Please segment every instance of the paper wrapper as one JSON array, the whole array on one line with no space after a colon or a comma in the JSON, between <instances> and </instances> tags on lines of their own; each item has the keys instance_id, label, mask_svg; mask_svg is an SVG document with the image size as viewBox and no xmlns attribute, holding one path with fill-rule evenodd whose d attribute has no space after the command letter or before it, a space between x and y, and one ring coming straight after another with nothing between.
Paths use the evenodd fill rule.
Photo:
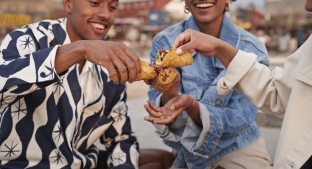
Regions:
<instances>
[{"instance_id":1,"label":"paper wrapper","mask_svg":"<svg viewBox=\"0 0 312 169\"><path fill-rule=\"evenodd\" d=\"M190 52L187 52L180 56L176 54L176 48L171 48L167 54L166 54L162 60L160 59L159 61L159 56L162 54L159 52L157 53L157 57L156 57L154 62L152 63L156 66L154 67L179 67L183 66L190 65L193 63L193 58Z\"/></svg>"},{"instance_id":2,"label":"paper wrapper","mask_svg":"<svg viewBox=\"0 0 312 169\"><path fill-rule=\"evenodd\" d=\"M155 85L154 84L154 89L159 92L164 92L168 90L171 84L175 78L177 74L177 73L174 69L170 68L166 68L166 69L161 70L158 75L158 79ZM169 71L168 75L167 72L167 71ZM166 78L164 77L169 76Z\"/></svg>"},{"instance_id":3,"label":"paper wrapper","mask_svg":"<svg viewBox=\"0 0 312 169\"><path fill-rule=\"evenodd\" d=\"M143 80L154 79L157 75L154 69L155 68L153 68L146 63L144 61L140 60L141 66L141 73L140 77L138 77L134 80L136 81Z\"/></svg>"}]
</instances>

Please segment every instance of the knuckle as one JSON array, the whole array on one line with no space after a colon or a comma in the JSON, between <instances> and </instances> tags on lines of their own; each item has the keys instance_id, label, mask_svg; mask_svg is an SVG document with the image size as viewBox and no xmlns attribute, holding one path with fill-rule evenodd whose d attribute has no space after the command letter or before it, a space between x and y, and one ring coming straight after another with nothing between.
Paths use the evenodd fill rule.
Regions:
<instances>
[{"instance_id":1,"label":"knuckle","mask_svg":"<svg viewBox=\"0 0 312 169\"><path fill-rule=\"evenodd\" d=\"M128 63L127 66L131 69L135 68L136 67L134 63L132 62Z\"/></svg>"},{"instance_id":2,"label":"knuckle","mask_svg":"<svg viewBox=\"0 0 312 169\"><path fill-rule=\"evenodd\" d=\"M127 68L124 66L120 67L122 68L118 68L119 72L123 72L121 73L127 72Z\"/></svg>"},{"instance_id":3,"label":"knuckle","mask_svg":"<svg viewBox=\"0 0 312 169\"><path fill-rule=\"evenodd\" d=\"M113 77L117 76L119 74L115 71L111 71L113 72L110 72L110 76Z\"/></svg>"}]
</instances>

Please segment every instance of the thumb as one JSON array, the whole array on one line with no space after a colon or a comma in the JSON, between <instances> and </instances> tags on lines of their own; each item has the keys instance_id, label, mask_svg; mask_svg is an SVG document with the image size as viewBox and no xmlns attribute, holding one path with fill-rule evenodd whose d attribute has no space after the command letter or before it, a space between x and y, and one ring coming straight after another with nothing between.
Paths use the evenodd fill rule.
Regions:
<instances>
[{"instance_id":1,"label":"thumb","mask_svg":"<svg viewBox=\"0 0 312 169\"><path fill-rule=\"evenodd\" d=\"M178 110L182 108L183 110L185 108L185 104L184 101L180 100L174 103L170 106L170 111L173 111Z\"/></svg>"}]
</instances>

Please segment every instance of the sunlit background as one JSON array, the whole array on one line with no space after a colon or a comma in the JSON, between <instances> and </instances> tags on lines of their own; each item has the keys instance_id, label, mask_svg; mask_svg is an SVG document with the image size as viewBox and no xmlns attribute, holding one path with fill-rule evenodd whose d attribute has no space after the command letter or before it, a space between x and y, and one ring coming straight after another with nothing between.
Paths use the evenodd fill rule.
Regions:
<instances>
[{"instance_id":1,"label":"sunlit background","mask_svg":"<svg viewBox=\"0 0 312 169\"><path fill-rule=\"evenodd\" d=\"M277 54L281 54L291 52L303 43L311 31L312 18L310 14L304 10L305 0L238 0L231 4L231 11L226 13L236 25L249 31L261 39L266 45L269 51ZM120 2L116 17L115 24L111 29L107 37L112 40L123 42L136 51L142 51L149 49L153 36L158 32L171 25L189 17L190 16L183 12L184 6L184 2L180 0L119 0ZM6 34L17 28L29 23L36 22L43 19L54 19L67 16L64 11L61 0L0 0L0 43ZM280 44L281 39L293 43L285 44ZM143 56L142 52L138 54Z\"/></svg>"}]
</instances>

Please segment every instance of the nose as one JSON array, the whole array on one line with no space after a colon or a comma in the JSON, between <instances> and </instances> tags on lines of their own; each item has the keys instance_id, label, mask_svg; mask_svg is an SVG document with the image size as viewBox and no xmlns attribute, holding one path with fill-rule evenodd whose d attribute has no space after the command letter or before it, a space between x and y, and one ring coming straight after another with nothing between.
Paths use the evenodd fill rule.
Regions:
<instances>
[{"instance_id":1,"label":"nose","mask_svg":"<svg viewBox=\"0 0 312 169\"><path fill-rule=\"evenodd\" d=\"M100 8L99 7L98 16L99 18L108 19L110 16L110 12L107 5L104 6Z\"/></svg>"}]
</instances>

